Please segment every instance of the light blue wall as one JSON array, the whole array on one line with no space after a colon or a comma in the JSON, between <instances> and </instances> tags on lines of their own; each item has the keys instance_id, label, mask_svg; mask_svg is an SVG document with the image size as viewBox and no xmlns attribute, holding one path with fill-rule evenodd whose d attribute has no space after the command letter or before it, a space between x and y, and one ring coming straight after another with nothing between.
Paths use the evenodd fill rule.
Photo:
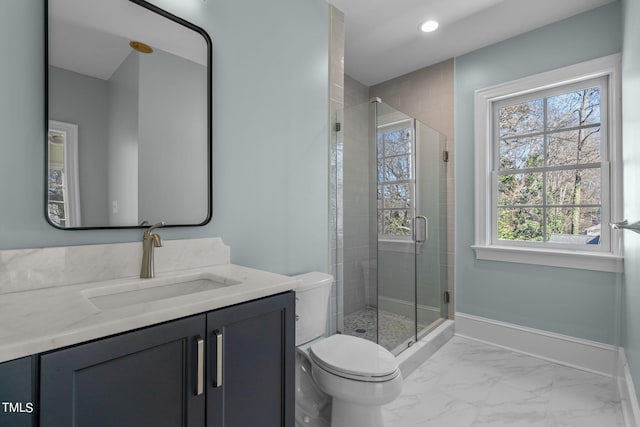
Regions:
<instances>
[{"instance_id":1,"label":"light blue wall","mask_svg":"<svg viewBox=\"0 0 640 427\"><path fill-rule=\"evenodd\" d=\"M631 221L640 220L640 193L636 184L640 181L640 107L638 103L640 96L640 3L636 0L627 0L623 2L624 10L623 89L623 147L625 194L624 216ZM625 351L634 381L636 391L640 391L640 235L627 231L624 236L625 270L625 332L624 341Z\"/></svg>"},{"instance_id":2,"label":"light blue wall","mask_svg":"<svg viewBox=\"0 0 640 427\"><path fill-rule=\"evenodd\" d=\"M138 133L139 89L140 62L137 52L131 52L111 76L108 82L109 90L109 113L104 117L108 125L108 154L106 163L108 168L107 203L107 209L109 220L106 224L115 226L138 224L138 192L139 184L138 159L139 155L138 142ZM115 202L117 209L111 204Z\"/></svg>"},{"instance_id":3,"label":"light blue wall","mask_svg":"<svg viewBox=\"0 0 640 427\"><path fill-rule=\"evenodd\" d=\"M474 204L474 90L622 51L620 3L615 2L608 5L456 58L455 68L456 200L456 311L606 343L613 342L614 331L615 275L610 273L477 260L471 247L474 237L473 216Z\"/></svg>"},{"instance_id":4,"label":"light blue wall","mask_svg":"<svg viewBox=\"0 0 640 427\"><path fill-rule=\"evenodd\" d=\"M104 119L108 113L108 84L103 80L54 67L49 67L49 87L50 91L49 104L50 112L49 119L78 125L78 163L80 202L82 224L108 224L108 206L106 191L107 165L104 160L107 154L107 139L108 133L107 124Z\"/></svg>"},{"instance_id":5,"label":"light blue wall","mask_svg":"<svg viewBox=\"0 0 640 427\"><path fill-rule=\"evenodd\" d=\"M206 93L201 89L207 85L207 67L163 51L157 48L151 55L137 53L140 61L139 92L138 158L139 178L138 205L138 222L145 220L152 224L161 221L171 224L198 224L204 222L208 214L207 195L207 182L201 178L207 175L207 150L202 141L207 139Z\"/></svg>"},{"instance_id":6,"label":"light blue wall","mask_svg":"<svg viewBox=\"0 0 640 427\"><path fill-rule=\"evenodd\" d=\"M204 227L161 230L166 239L220 236L232 247L232 262L284 273L328 269L328 6L324 0L233 0L182 0L156 0L156 4L204 28L214 40L214 195L213 222ZM0 165L2 176L0 183L0 249L132 241L140 240L142 232L133 230L65 231L53 229L44 220L44 97L43 2L38 0L0 2L0 127L2 131Z\"/></svg>"}]
</instances>

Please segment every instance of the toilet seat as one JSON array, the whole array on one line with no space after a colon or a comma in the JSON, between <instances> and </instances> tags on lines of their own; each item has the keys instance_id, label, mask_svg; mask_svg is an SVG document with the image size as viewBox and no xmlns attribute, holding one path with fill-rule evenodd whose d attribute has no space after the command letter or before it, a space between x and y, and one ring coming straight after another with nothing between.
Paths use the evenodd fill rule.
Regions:
<instances>
[{"instance_id":1,"label":"toilet seat","mask_svg":"<svg viewBox=\"0 0 640 427\"><path fill-rule=\"evenodd\" d=\"M396 378L400 373L396 359L390 352L377 344L358 337L343 335L334 335L313 344L309 348L309 356L312 361L325 371L337 376L353 380L367 382L385 382Z\"/></svg>"}]
</instances>

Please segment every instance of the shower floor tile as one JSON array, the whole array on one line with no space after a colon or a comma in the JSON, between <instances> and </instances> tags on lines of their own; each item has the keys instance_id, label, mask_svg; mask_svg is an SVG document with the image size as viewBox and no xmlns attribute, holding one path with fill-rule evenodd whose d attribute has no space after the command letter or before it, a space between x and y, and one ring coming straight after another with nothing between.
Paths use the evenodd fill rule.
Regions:
<instances>
[{"instance_id":1,"label":"shower floor tile","mask_svg":"<svg viewBox=\"0 0 640 427\"><path fill-rule=\"evenodd\" d=\"M383 408L383 415L388 427L511 427L515 426L564 427L623 427L624 423L621 406L613 379L557 364L533 357L461 337L453 337L450 341L406 378L401 396Z\"/></svg>"},{"instance_id":2,"label":"shower floor tile","mask_svg":"<svg viewBox=\"0 0 640 427\"><path fill-rule=\"evenodd\" d=\"M380 340L379 344L391 351L404 344L408 339L413 337L414 323L413 319L400 315L371 307L368 307L364 309L344 316L344 334L361 337L371 341L376 342L377 326L380 328ZM422 329L426 326L418 324L418 330ZM379 323L377 324L377 317L379 314Z\"/></svg>"}]
</instances>

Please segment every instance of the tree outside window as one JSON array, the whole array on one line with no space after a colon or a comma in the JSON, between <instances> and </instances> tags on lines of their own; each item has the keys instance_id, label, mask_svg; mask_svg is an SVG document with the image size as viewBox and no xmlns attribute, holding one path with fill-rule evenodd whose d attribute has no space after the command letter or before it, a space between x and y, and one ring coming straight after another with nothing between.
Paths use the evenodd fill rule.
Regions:
<instances>
[{"instance_id":1,"label":"tree outside window","mask_svg":"<svg viewBox=\"0 0 640 427\"><path fill-rule=\"evenodd\" d=\"M497 190L497 239L504 241L521 241L578 244L600 244L600 236L602 201L602 152L603 142L601 108L602 89L599 85L589 85L580 88L514 103L498 102L494 111L497 120L495 135Z\"/></svg>"},{"instance_id":2,"label":"tree outside window","mask_svg":"<svg viewBox=\"0 0 640 427\"><path fill-rule=\"evenodd\" d=\"M412 227L414 199L413 192L414 181L413 162L413 126L411 121L407 120L390 126L382 126L378 128L377 143L377 175L378 235L396 238L406 238L412 235Z\"/></svg>"}]
</instances>

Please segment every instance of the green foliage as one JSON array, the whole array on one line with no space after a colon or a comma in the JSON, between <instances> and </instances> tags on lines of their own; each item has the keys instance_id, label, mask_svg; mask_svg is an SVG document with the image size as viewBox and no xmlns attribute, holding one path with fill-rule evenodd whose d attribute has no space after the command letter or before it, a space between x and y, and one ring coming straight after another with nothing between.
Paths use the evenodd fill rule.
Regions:
<instances>
[{"instance_id":1,"label":"green foliage","mask_svg":"<svg viewBox=\"0 0 640 427\"><path fill-rule=\"evenodd\" d=\"M397 236L406 236L410 235L411 231L408 220L405 216L406 215L396 214L397 211L393 211L392 214L388 217L388 221L385 225L385 234Z\"/></svg>"},{"instance_id":2,"label":"green foliage","mask_svg":"<svg viewBox=\"0 0 640 427\"><path fill-rule=\"evenodd\" d=\"M600 96L598 88L588 88L562 94L501 107L499 111L499 133L498 218L498 238L503 240L522 241L549 241L552 235L580 234L600 220L597 209L582 206L600 204L600 168L593 165L600 162ZM589 210L595 213L589 215Z\"/></svg>"},{"instance_id":3,"label":"green foliage","mask_svg":"<svg viewBox=\"0 0 640 427\"><path fill-rule=\"evenodd\" d=\"M499 209L498 222L498 238L503 240L532 241L542 241L542 229L541 225L542 217L539 209Z\"/></svg>"}]
</instances>

